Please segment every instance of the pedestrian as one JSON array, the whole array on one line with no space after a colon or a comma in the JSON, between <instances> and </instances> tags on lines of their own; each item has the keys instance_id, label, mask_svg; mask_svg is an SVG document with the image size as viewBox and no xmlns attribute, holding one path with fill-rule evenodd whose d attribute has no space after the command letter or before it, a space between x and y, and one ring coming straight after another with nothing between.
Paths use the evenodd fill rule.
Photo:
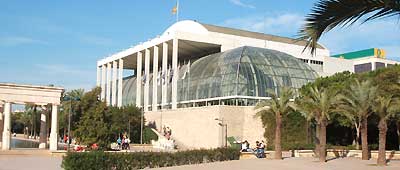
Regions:
<instances>
[{"instance_id":1,"label":"pedestrian","mask_svg":"<svg viewBox=\"0 0 400 170\"><path fill-rule=\"evenodd\" d=\"M122 141L120 136L118 136L117 143L118 147L117 145L118 149L121 149L121 145Z\"/></svg>"}]
</instances>

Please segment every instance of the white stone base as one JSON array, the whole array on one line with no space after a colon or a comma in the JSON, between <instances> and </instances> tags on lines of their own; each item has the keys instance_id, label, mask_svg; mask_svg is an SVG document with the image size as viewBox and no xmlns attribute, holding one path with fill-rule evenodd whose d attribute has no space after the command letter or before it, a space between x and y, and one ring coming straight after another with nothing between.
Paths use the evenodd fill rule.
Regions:
<instances>
[{"instance_id":1,"label":"white stone base","mask_svg":"<svg viewBox=\"0 0 400 170\"><path fill-rule=\"evenodd\" d=\"M58 134L56 133L51 133L50 136L50 143L49 150L52 151L57 151L58 138Z\"/></svg>"},{"instance_id":2,"label":"white stone base","mask_svg":"<svg viewBox=\"0 0 400 170\"><path fill-rule=\"evenodd\" d=\"M39 145L39 149L45 149L46 147L46 143L40 143Z\"/></svg>"},{"instance_id":3,"label":"white stone base","mask_svg":"<svg viewBox=\"0 0 400 170\"><path fill-rule=\"evenodd\" d=\"M2 150L10 150L10 149L11 133L8 131L4 131L2 135L3 135L2 138L3 136L2 140L3 138L2 146Z\"/></svg>"}]
</instances>

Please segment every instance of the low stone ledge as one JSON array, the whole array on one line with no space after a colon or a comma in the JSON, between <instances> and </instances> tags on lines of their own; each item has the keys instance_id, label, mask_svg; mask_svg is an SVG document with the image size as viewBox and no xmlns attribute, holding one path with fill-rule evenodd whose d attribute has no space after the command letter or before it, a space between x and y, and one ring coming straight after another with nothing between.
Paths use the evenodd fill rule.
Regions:
<instances>
[{"instance_id":1,"label":"low stone ledge","mask_svg":"<svg viewBox=\"0 0 400 170\"><path fill-rule=\"evenodd\" d=\"M361 158L362 156L362 150L353 150L333 149L328 149L327 152L327 157L342 158L346 157L350 157ZM283 151L282 153L284 158L287 157L314 157L315 155L314 151L312 150L292 150L290 151ZM400 151L386 151L386 158L392 160L400 160ZM240 157L240 159L257 159L254 152L241 152ZM378 151L376 150L372 150L374 151L370 151L371 157L371 158L376 159L378 158ZM274 151L265 151L266 156L267 160L268 158L272 159L274 154Z\"/></svg>"}]
</instances>

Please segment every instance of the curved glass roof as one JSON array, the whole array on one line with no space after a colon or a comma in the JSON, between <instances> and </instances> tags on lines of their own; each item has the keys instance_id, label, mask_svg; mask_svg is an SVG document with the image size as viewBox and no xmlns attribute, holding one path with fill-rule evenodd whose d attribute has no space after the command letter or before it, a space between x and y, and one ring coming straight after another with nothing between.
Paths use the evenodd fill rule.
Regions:
<instances>
[{"instance_id":1,"label":"curved glass roof","mask_svg":"<svg viewBox=\"0 0 400 170\"><path fill-rule=\"evenodd\" d=\"M270 97L267 92L269 88L279 94L278 89L282 86L288 86L297 89L308 82L312 81L317 77L317 73L305 63L298 59L286 53L268 49L246 46L203 57L191 63L187 63L181 66L179 70L178 89L178 102L192 101L216 98L247 98L245 97L254 98ZM123 104L134 104L135 100L136 78L132 77L124 80L123 99ZM161 83L158 83L159 91L158 101L161 102ZM170 94L170 82L168 85L169 89L168 94ZM150 101L152 101L151 97L151 87L150 89ZM167 83L171 80L167 77ZM152 85L152 81L150 81L150 88ZM170 101L170 95L167 100Z\"/></svg>"}]
</instances>

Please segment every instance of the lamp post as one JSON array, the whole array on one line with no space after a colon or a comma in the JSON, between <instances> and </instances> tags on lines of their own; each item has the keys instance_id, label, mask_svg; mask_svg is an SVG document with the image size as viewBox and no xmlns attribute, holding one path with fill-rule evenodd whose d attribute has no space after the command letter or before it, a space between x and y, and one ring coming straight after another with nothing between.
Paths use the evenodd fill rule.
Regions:
<instances>
[{"instance_id":1,"label":"lamp post","mask_svg":"<svg viewBox=\"0 0 400 170\"><path fill-rule=\"evenodd\" d=\"M213 120L219 121L218 126L219 124L222 128L222 131L224 131L223 140L222 140L224 144L224 147L227 147L227 124L222 117L220 120L220 118L216 118Z\"/></svg>"},{"instance_id":2,"label":"lamp post","mask_svg":"<svg viewBox=\"0 0 400 170\"><path fill-rule=\"evenodd\" d=\"M65 101L70 101L70 107L68 115L68 132L67 149L68 153L70 149L71 133L70 135L71 129L71 119L73 106L72 105L73 103L71 102L75 101L79 101L81 99L78 97L73 98L73 97L69 95L65 95L63 99Z\"/></svg>"},{"instance_id":3,"label":"lamp post","mask_svg":"<svg viewBox=\"0 0 400 170\"><path fill-rule=\"evenodd\" d=\"M141 123L140 138L140 144L143 144L143 119L144 113L143 108L139 109L141 110Z\"/></svg>"}]
</instances>

